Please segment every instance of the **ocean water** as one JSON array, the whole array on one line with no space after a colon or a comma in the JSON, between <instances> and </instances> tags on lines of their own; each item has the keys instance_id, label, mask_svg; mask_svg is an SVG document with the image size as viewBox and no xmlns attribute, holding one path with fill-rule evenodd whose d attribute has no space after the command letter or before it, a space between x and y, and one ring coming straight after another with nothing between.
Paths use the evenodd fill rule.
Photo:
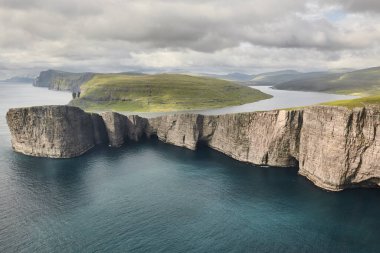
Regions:
<instances>
[{"instance_id":1,"label":"ocean water","mask_svg":"<svg viewBox=\"0 0 380 253\"><path fill-rule=\"evenodd\" d=\"M6 108L16 104L31 105L41 103L66 103L70 94L54 92L22 85L11 86L1 89L0 115L0 252L356 252L380 252L380 189L357 189L340 192L327 192L316 187L306 179L297 175L297 168L259 167L238 162L210 149L204 148L192 151L164 144L156 140L129 144L117 149L100 147L78 158L68 159L51 159L30 157L15 153L11 150L8 131L4 119ZM19 94L23 94L21 103Z\"/></svg>"}]
</instances>

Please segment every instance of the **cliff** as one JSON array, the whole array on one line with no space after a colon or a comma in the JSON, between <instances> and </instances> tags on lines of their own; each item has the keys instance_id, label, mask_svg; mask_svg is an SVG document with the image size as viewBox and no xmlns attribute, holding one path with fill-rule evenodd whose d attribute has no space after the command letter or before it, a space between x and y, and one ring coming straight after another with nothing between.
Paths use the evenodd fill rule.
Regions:
<instances>
[{"instance_id":1,"label":"cliff","mask_svg":"<svg viewBox=\"0 0 380 253\"><path fill-rule=\"evenodd\" d=\"M138 141L143 136L147 120L136 116L126 116L111 112L107 112L100 115L93 113L87 113L77 107L65 106L39 106L35 107L11 109L7 112L7 122L11 132L13 149L17 152L32 156L56 158L69 158L78 156L88 151L97 145L104 144L113 147L121 146L125 141L130 140Z\"/></svg>"},{"instance_id":2,"label":"cliff","mask_svg":"<svg viewBox=\"0 0 380 253\"><path fill-rule=\"evenodd\" d=\"M339 190L354 186L380 186L380 133L379 129L380 123L380 109L375 107L362 109L358 108L351 110L341 107L325 107L315 107L304 111L303 124L300 139L300 146L298 159L300 164L299 174L304 175L320 187L331 190Z\"/></svg>"},{"instance_id":3,"label":"cliff","mask_svg":"<svg viewBox=\"0 0 380 253\"><path fill-rule=\"evenodd\" d=\"M15 109L10 109L7 114L7 122L11 131L12 137L12 146L15 151L28 155L57 158L79 156L95 146L95 136L93 126L93 120L90 114L84 112L78 108L62 106L42 106L40 107L35 107ZM98 119L94 117L94 122Z\"/></svg>"},{"instance_id":4,"label":"cliff","mask_svg":"<svg viewBox=\"0 0 380 253\"><path fill-rule=\"evenodd\" d=\"M53 90L63 90L70 91L74 87L79 87L84 83L90 80L94 75L94 73L73 73L61 71L53 70L48 70L46 71L42 71L39 75L34 81L33 85L39 87L47 87Z\"/></svg>"},{"instance_id":5,"label":"cliff","mask_svg":"<svg viewBox=\"0 0 380 253\"><path fill-rule=\"evenodd\" d=\"M13 147L15 151L30 155L53 157L70 157L82 154L97 144L105 143L117 147L128 141L137 141L144 136L156 135L161 141L194 150L199 145L206 145L238 160L259 165L279 166L284 167L299 166L299 174L306 177L319 187L335 191L353 187L380 187L380 133L376 130L380 124L380 109L377 107L350 109L339 107L317 106L299 110L283 110L212 116L189 114L169 115L150 119L146 119L136 116L126 116L111 112L100 114L88 114L77 108L65 106L45 106L10 110L7 115L8 124L11 130Z\"/></svg>"}]
</instances>

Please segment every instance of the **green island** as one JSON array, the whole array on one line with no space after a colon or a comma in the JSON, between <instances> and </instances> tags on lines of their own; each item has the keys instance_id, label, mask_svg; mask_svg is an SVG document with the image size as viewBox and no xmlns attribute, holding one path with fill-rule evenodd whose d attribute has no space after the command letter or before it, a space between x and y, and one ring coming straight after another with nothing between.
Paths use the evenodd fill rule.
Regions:
<instances>
[{"instance_id":1,"label":"green island","mask_svg":"<svg viewBox=\"0 0 380 253\"><path fill-rule=\"evenodd\" d=\"M82 92L80 98L74 99L70 102L70 105L78 106L87 111L102 111L106 110L138 112L155 112L174 111L219 108L238 105L255 102L261 100L271 98L271 96L260 91L228 81L214 78L176 74L139 75L123 74L96 74L93 78L83 84L81 87Z\"/></svg>"}]
</instances>

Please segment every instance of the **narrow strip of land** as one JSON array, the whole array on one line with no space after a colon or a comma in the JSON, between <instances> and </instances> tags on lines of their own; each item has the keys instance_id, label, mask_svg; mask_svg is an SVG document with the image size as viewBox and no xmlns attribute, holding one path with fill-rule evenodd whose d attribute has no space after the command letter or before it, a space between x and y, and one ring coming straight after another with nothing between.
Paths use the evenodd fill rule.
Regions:
<instances>
[{"instance_id":1,"label":"narrow strip of land","mask_svg":"<svg viewBox=\"0 0 380 253\"><path fill-rule=\"evenodd\" d=\"M272 97L260 91L228 81L213 78L174 74L142 75L108 74L97 74L90 80L81 86L82 93L80 98L72 100L70 104L76 106L80 107L88 111L101 111L108 110L138 112L157 112L201 109L218 108L243 104L250 103L265 99Z\"/></svg>"}]
</instances>

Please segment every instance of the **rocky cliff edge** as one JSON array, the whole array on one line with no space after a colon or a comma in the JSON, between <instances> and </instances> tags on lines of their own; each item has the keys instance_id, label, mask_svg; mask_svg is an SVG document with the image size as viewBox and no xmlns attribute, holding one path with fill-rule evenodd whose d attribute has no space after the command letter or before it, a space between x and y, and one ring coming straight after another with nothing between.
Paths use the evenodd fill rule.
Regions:
<instances>
[{"instance_id":1,"label":"rocky cliff edge","mask_svg":"<svg viewBox=\"0 0 380 253\"><path fill-rule=\"evenodd\" d=\"M206 145L237 160L254 164L285 167L298 166L300 174L306 177L319 187L329 190L336 191L352 187L380 187L380 134L377 130L380 123L380 109L376 107L350 109L338 107L316 106L300 110L282 110L211 116L192 114L171 115L148 119L137 116L126 116L112 112L99 114L87 113L76 107L64 106L41 106L26 108L10 109L6 116L12 137L12 146L15 151L28 155L57 158L67 158L81 155L95 146L101 144L117 147L129 141L139 141L142 137L156 135L161 141L193 150L199 145Z\"/></svg>"}]
</instances>

